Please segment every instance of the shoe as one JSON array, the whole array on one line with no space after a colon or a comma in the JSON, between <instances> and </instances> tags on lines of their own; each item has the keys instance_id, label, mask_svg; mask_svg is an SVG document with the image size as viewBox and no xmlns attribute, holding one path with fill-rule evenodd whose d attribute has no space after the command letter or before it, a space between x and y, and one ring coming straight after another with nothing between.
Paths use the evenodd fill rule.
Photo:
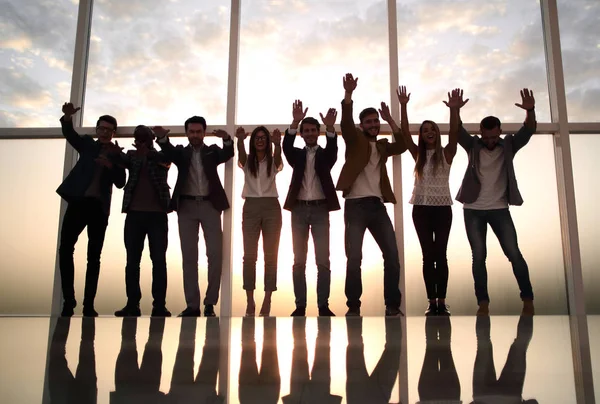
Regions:
<instances>
[{"instance_id":1,"label":"shoe","mask_svg":"<svg viewBox=\"0 0 600 404\"><path fill-rule=\"evenodd\" d=\"M324 317L332 317L336 315L330 310L328 306L321 306L323 307L319 307L318 312L319 316Z\"/></svg>"},{"instance_id":2,"label":"shoe","mask_svg":"<svg viewBox=\"0 0 600 404\"><path fill-rule=\"evenodd\" d=\"M180 317L200 317L201 313L200 309L193 309L188 307L177 316Z\"/></svg>"},{"instance_id":3,"label":"shoe","mask_svg":"<svg viewBox=\"0 0 600 404\"><path fill-rule=\"evenodd\" d=\"M84 305L83 312L84 313L82 313L84 317L98 317L98 314L93 307L85 307Z\"/></svg>"},{"instance_id":4,"label":"shoe","mask_svg":"<svg viewBox=\"0 0 600 404\"><path fill-rule=\"evenodd\" d=\"M532 316L536 313L535 312L533 301L532 299L525 299L524 298L523 303L522 315Z\"/></svg>"},{"instance_id":5,"label":"shoe","mask_svg":"<svg viewBox=\"0 0 600 404\"><path fill-rule=\"evenodd\" d=\"M358 316L362 315L360 313L360 307L350 307L346 313L345 316L347 317Z\"/></svg>"},{"instance_id":6,"label":"shoe","mask_svg":"<svg viewBox=\"0 0 600 404\"><path fill-rule=\"evenodd\" d=\"M477 311L476 315L481 316L485 316L489 315L489 301L484 301L486 300L479 302L479 308Z\"/></svg>"},{"instance_id":7,"label":"shoe","mask_svg":"<svg viewBox=\"0 0 600 404\"><path fill-rule=\"evenodd\" d=\"M386 317L403 316L403 314L400 309L399 307L393 306L386 306L385 313L385 315Z\"/></svg>"},{"instance_id":8,"label":"shoe","mask_svg":"<svg viewBox=\"0 0 600 404\"><path fill-rule=\"evenodd\" d=\"M151 316L154 317L171 317L171 312L164 306L161 307L154 307L152 310Z\"/></svg>"},{"instance_id":9,"label":"shoe","mask_svg":"<svg viewBox=\"0 0 600 404\"><path fill-rule=\"evenodd\" d=\"M216 317L215 311L214 310L214 306L211 304L206 304L204 308L204 316L207 317Z\"/></svg>"},{"instance_id":10,"label":"shoe","mask_svg":"<svg viewBox=\"0 0 600 404\"><path fill-rule=\"evenodd\" d=\"M292 317L302 317L306 315L306 311L305 307L297 307L291 314Z\"/></svg>"},{"instance_id":11,"label":"shoe","mask_svg":"<svg viewBox=\"0 0 600 404\"><path fill-rule=\"evenodd\" d=\"M127 305L122 309L117 311L113 314L117 317L137 317L141 316L141 311L139 305Z\"/></svg>"},{"instance_id":12,"label":"shoe","mask_svg":"<svg viewBox=\"0 0 600 404\"><path fill-rule=\"evenodd\" d=\"M64 301L63 304L63 308L61 314L62 317L72 317L74 314L74 309L76 306L76 302L70 301Z\"/></svg>"},{"instance_id":13,"label":"shoe","mask_svg":"<svg viewBox=\"0 0 600 404\"><path fill-rule=\"evenodd\" d=\"M450 316L451 314L449 310L449 306L444 303L439 303L438 301L437 308L437 314L441 316Z\"/></svg>"},{"instance_id":14,"label":"shoe","mask_svg":"<svg viewBox=\"0 0 600 404\"><path fill-rule=\"evenodd\" d=\"M438 314L437 309L438 311L438 307L436 303L434 302L430 302L428 307L425 312L425 316L435 316Z\"/></svg>"}]
</instances>

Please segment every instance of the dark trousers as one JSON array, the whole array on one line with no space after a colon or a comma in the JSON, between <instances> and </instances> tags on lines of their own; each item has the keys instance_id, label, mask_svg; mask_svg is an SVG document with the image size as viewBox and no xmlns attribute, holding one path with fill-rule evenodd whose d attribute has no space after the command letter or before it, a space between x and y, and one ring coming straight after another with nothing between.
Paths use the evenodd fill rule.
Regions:
<instances>
[{"instance_id":1,"label":"dark trousers","mask_svg":"<svg viewBox=\"0 0 600 404\"><path fill-rule=\"evenodd\" d=\"M140 263L146 237L147 235L152 265L152 285L153 307L165 307L167 280L166 252L168 244L168 225L167 212L148 212L132 211L127 214L124 229L124 238L127 255L127 262L125 272L127 300L127 306L138 306L141 299L140 280Z\"/></svg>"},{"instance_id":2,"label":"dark trousers","mask_svg":"<svg viewBox=\"0 0 600 404\"><path fill-rule=\"evenodd\" d=\"M347 299L347 306L351 308L357 308L361 306L362 285L361 272L362 248L365 231L369 230L382 252L384 261L384 298L386 306L399 307L401 303L401 294L399 288L400 265L394 229L385 207L379 198L375 197L349 199L345 201L344 219L345 223L345 247L347 259L347 269L345 287L345 292Z\"/></svg>"},{"instance_id":3,"label":"dark trousers","mask_svg":"<svg viewBox=\"0 0 600 404\"><path fill-rule=\"evenodd\" d=\"M471 246L473 259L472 268L476 297L478 302L490 300L488 295L486 262L487 250L486 243L487 227L488 223L498 239L504 253L511 263L514 275L520 289L520 295L522 299L533 299L533 293L527 264L522 255L518 246L516 230L508 208L504 209L482 210L464 209L464 217L467 236Z\"/></svg>"},{"instance_id":4,"label":"dark trousers","mask_svg":"<svg viewBox=\"0 0 600 404\"><path fill-rule=\"evenodd\" d=\"M307 307L306 264L308 249L309 232L312 233L317 267L317 301L318 307L327 307L330 291L331 277L329 251L329 234L330 226L328 209L326 205L310 206L299 204L293 208L291 215L292 234L294 258L293 273L293 281L296 307Z\"/></svg>"},{"instance_id":5,"label":"dark trousers","mask_svg":"<svg viewBox=\"0 0 600 404\"><path fill-rule=\"evenodd\" d=\"M412 215L415 228L418 236L422 251L423 261L423 276L426 288L428 299L445 299L446 295L448 279L447 247L452 221L452 213L451 206L434 206L414 205Z\"/></svg>"},{"instance_id":6,"label":"dark trousers","mask_svg":"<svg viewBox=\"0 0 600 404\"><path fill-rule=\"evenodd\" d=\"M76 243L81 232L87 227L88 240L87 263L83 306L93 307L97 289L100 266L100 258L108 222L108 215L104 212L100 199L86 198L81 200L69 203L63 219L59 251L59 261L61 277L61 285L65 304L75 306L74 277L74 264L73 255Z\"/></svg>"}]
</instances>

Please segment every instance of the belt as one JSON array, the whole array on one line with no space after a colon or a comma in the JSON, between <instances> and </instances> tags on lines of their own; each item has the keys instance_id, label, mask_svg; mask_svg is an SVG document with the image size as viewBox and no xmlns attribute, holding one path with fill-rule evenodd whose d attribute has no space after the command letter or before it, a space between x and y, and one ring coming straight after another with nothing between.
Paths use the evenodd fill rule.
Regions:
<instances>
[{"instance_id":1,"label":"belt","mask_svg":"<svg viewBox=\"0 0 600 404\"><path fill-rule=\"evenodd\" d=\"M297 200L297 204L305 206L318 206L327 204L327 200L326 199L323 199L319 200Z\"/></svg>"},{"instance_id":2,"label":"belt","mask_svg":"<svg viewBox=\"0 0 600 404\"><path fill-rule=\"evenodd\" d=\"M198 196L184 195L180 195L180 199L188 200L201 201L207 201L211 198L208 196Z\"/></svg>"}]
</instances>

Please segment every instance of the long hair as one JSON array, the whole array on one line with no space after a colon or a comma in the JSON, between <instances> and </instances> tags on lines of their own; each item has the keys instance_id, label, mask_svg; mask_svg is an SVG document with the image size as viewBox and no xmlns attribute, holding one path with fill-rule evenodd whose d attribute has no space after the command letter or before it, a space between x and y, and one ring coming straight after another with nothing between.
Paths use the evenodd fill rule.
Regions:
<instances>
[{"instance_id":1,"label":"long hair","mask_svg":"<svg viewBox=\"0 0 600 404\"><path fill-rule=\"evenodd\" d=\"M265 150L267 162L267 175L270 176L271 175L273 160L273 153L271 140L269 130L264 126L257 126L253 131L251 135L249 143L250 143L249 150L248 158L247 162L248 168L252 176L257 177L259 164L258 158L256 152L255 141L255 137L261 132L265 133L266 139L266 150Z\"/></svg>"},{"instance_id":2,"label":"long hair","mask_svg":"<svg viewBox=\"0 0 600 404\"><path fill-rule=\"evenodd\" d=\"M419 129L418 150L415 168L414 171L416 177L421 178L423 174L423 170L427 159L427 144L425 140L423 140L422 135L423 126L427 123L431 124L437 134L435 145L435 151L432 157L433 163L434 164L433 168L434 176L439 167L443 165L443 160L444 156L443 149L441 145L441 137L438 125L434 122L429 120L424 120Z\"/></svg>"}]
</instances>

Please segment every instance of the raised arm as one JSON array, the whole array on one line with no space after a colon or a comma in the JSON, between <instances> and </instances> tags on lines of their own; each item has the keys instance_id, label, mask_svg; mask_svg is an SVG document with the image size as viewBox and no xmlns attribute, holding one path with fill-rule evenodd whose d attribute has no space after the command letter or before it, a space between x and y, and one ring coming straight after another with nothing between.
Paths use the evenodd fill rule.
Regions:
<instances>
[{"instance_id":1,"label":"raised arm","mask_svg":"<svg viewBox=\"0 0 600 404\"><path fill-rule=\"evenodd\" d=\"M411 154L416 161L418 151L418 147L413 140L409 128L409 123L407 115L407 104L410 99L410 93L407 94L406 87L404 86L400 86L397 91L397 94L400 105L401 119L401 124L402 134L405 140L408 149Z\"/></svg>"},{"instance_id":2,"label":"raised arm","mask_svg":"<svg viewBox=\"0 0 600 404\"><path fill-rule=\"evenodd\" d=\"M390 155L397 155L402 153L407 150L406 142L402 134L400 129L397 125L392 117L388 105L381 101L381 109L379 109L379 113L382 119L388 123L393 131L394 141L393 143L389 144L388 148Z\"/></svg>"},{"instance_id":3,"label":"raised arm","mask_svg":"<svg viewBox=\"0 0 600 404\"><path fill-rule=\"evenodd\" d=\"M457 88L448 93L448 101L444 101L445 105L449 107L450 111L450 118L449 141L447 145L444 149L444 155L448 164L452 164L453 159L456 153L460 130L460 110L470 99L463 100L463 90L458 88Z\"/></svg>"},{"instance_id":4,"label":"raised arm","mask_svg":"<svg viewBox=\"0 0 600 404\"><path fill-rule=\"evenodd\" d=\"M273 161L278 171L280 171L283 169L283 165L281 145L281 134L280 130L276 128L271 134L271 140L274 146Z\"/></svg>"},{"instance_id":5,"label":"raised arm","mask_svg":"<svg viewBox=\"0 0 600 404\"><path fill-rule=\"evenodd\" d=\"M320 114L321 119L323 123L326 127L326 135L327 141L325 149L325 155L328 167L331 169L335 164L337 160L338 149L337 142L337 136L334 125L337 118L337 112L335 108L330 108L325 116L321 113Z\"/></svg>"},{"instance_id":6,"label":"raised arm","mask_svg":"<svg viewBox=\"0 0 600 404\"><path fill-rule=\"evenodd\" d=\"M236 131L235 137L237 138L238 162L238 166L243 169L245 167L247 160L247 154L244 142L248 135L243 127L238 127Z\"/></svg>"},{"instance_id":7,"label":"raised arm","mask_svg":"<svg viewBox=\"0 0 600 404\"><path fill-rule=\"evenodd\" d=\"M171 131L168 129L166 129L161 126L155 126L151 128L156 137L156 142L160 147L162 152L168 160L174 162L178 166L180 166L182 162L182 155L178 148L175 147L170 141L167 135Z\"/></svg>"},{"instance_id":8,"label":"raised arm","mask_svg":"<svg viewBox=\"0 0 600 404\"><path fill-rule=\"evenodd\" d=\"M515 102L515 105L522 109L526 110L526 119L524 123L524 127L516 134L514 138L513 149L515 153L521 148L527 144L537 128L535 109L535 100L532 92L525 87L520 93L522 100L521 104Z\"/></svg>"},{"instance_id":9,"label":"raised arm","mask_svg":"<svg viewBox=\"0 0 600 404\"><path fill-rule=\"evenodd\" d=\"M303 109L302 100L294 100L292 111L293 119L288 131L287 129L283 140L283 152L289 164L294 167L296 163L296 154L294 148L294 143L299 124L303 120L306 115L308 108Z\"/></svg>"},{"instance_id":10,"label":"raised arm","mask_svg":"<svg viewBox=\"0 0 600 404\"><path fill-rule=\"evenodd\" d=\"M72 120L72 116L76 113L82 108L76 107L71 103L64 103L62 107L63 115L60 120L63 134L66 139L73 148L79 153L83 150L84 144L84 140L74 129Z\"/></svg>"},{"instance_id":11,"label":"raised arm","mask_svg":"<svg viewBox=\"0 0 600 404\"><path fill-rule=\"evenodd\" d=\"M213 135L222 139L223 141L223 148L218 148L218 163L216 164L221 164L226 162L234 156L234 150L233 141L230 135L225 130L217 129L212 132Z\"/></svg>"},{"instance_id":12,"label":"raised arm","mask_svg":"<svg viewBox=\"0 0 600 404\"><path fill-rule=\"evenodd\" d=\"M345 94L342 104L341 126L342 136L347 144L353 143L356 139L358 135L356 127L353 118L353 106L352 95L357 86L358 78L354 78L351 73L347 73L343 79L343 83Z\"/></svg>"}]
</instances>

